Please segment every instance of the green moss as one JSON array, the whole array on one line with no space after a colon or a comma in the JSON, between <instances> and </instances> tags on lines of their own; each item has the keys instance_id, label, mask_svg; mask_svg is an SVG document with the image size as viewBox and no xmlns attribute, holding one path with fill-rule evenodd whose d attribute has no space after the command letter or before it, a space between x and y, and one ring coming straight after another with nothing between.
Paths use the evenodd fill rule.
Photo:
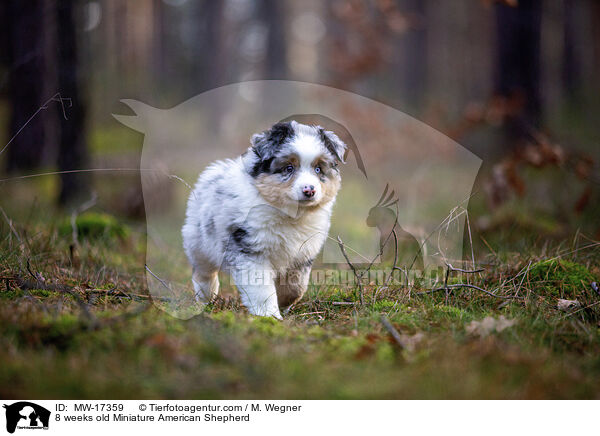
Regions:
<instances>
[{"instance_id":1,"label":"green moss","mask_svg":"<svg viewBox=\"0 0 600 436\"><path fill-rule=\"evenodd\" d=\"M348 302L355 302L359 300L359 297L356 289L352 288L351 289L336 287L338 286L332 286L327 288L321 289L317 292L313 294L316 298L331 302L341 301Z\"/></svg>"},{"instance_id":2,"label":"green moss","mask_svg":"<svg viewBox=\"0 0 600 436\"><path fill-rule=\"evenodd\" d=\"M14 300L14 299L22 297L24 294L22 290L18 289L9 289L11 290L6 290L0 291L0 299L7 300Z\"/></svg>"},{"instance_id":3,"label":"green moss","mask_svg":"<svg viewBox=\"0 0 600 436\"><path fill-rule=\"evenodd\" d=\"M398 324L402 327L408 328L410 330L421 328L428 325L428 321L422 311L409 311L401 309L388 315L391 321ZM378 316L376 322L380 322Z\"/></svg>"},{"instance_id":4,"label":"green moss","mask_svg":"<svg viewBox=\"0 0 600 436\"><path fill-rule=\"evenodd\" d=\"M67 333L72 331L74 327L79 326L80 322L78 317L72 314L64 314L53 319L47 318L45 321L48 327L48 330L54 334L58 335Z\"/></svg>"},{"instance_id":5,"label":"green moss","mask_svg":"<svg viewBox=\"0 0 600 436\"><path fill-rule=\"evenodd\" d=\"M108 214L92 212L88 212L78 216L75 223L77 228L78 236L86 238L95 238L106 237L113 238L117 237L123 239L129 236L130 232L127 226L121 223L114 217ZM58 225L58 231L61 236L69 236L72 232L72 224L70 219L65 219Z\"/></svg>"},{"instance_id":6,"label":"green moss","mask_svg":"<svg viewBox=\"0 0 600 436\"><path fill-rule=\"evenodd\" d=\"M253 317L251 322L253 329L262 334L271 336L282 337L287 336L290 330L279 321L273 318L269 317Z\"/></svg>"},{"instance_id":7,"label":"green moss","mask_svg":"<svg viewBox=\"0 0 600 436\"><path fill-rule=\"evenodd\" d=\"M366 342L365 337L358 337L342 336L344 337L333 338L330 342L330 346L338 352L350 355L356 354Z\"/></svg>"},{"instance_id":8,"label":"green moss","mask_svg":"<svg viewBox=\"0 0 600 436\"><path fill-rule=\"evenodd\" d=\"M327 331L321 327L317 325L313 325L315 326L311 326L306 329L306 334L314 338L323 338L327 336Z\"/></svg>"},{"instance_id":9,"label":"green moss","mask_svg":"<svg viewBox=\"0 0 600 436\"><path fill-rule=\"evenodd\" d=\"M49 297L61 295L60 294L58 291L42 290L30 290L31 294L35 296L46 297L46 298Z\"/></svg>"},{"instance_id":10,"label":"green moss","mask_svg":"<svg viewBox=\"0 0 600 436\"><path fill-rule=\"evenodd\" d=\"M554 259L540 262L532 266L529 272L529 279L535 286L536 293L546 296L567 299L576 299L586 294L586 290L590 288L591 282L596 280L590 271L584 266L567 260Z\"/></svg>"},{"instance_id":11,"label":"green moss","mask_svg":"<svg viewBox=\"0 0 600 436\"><path fill-rule=\"evenodd\" d=\"M381 300L372 304L371 308L375 311L381 312L382 311L387 311L392 309L395 307L397 308L401 306L397 301L387 300Z\"/></svg>"},{"instance_id":12,"label":"green moss","mask_svg":"<svg viewBox=\"0 0 600 436\"><path fill-rule=\"evenodd\" d=\"M24 296L26 293L20 289L11 289L7 291L5 290L0 291L0 299L13 300ZM39 289L33 289L28 291L31 296L44 297L44 298L51 297L55 297L61 295L61 293L56 291L45 290Z\"/></svg>"},{"instance_id":13,"label":"green moss","mask_svg":"<svg viewBox=\"0 0 600 436\"><path fill-rule=\"evenodd\" d=\"M356 301L356 289L330 285L314 285L284 321L253 317L236 303L207 305L204 313L183 322L154 307L134 316L121 315L136 312L137 303L96 292L87 309L100 321L97 329L92 329L78 304L67 294L38 290L24 292L13 286L9 292L0 283L0 395L5 397L60 398L209 398L221 399L252 398L597 398L600 393L600 332L585 310L567 313L556 310L554 300L576 294L583 307L598 302L596 293L587 294L590 278L600 272L596 267L587 268L575 262L553 261L536 263L524 280L520 296L528 289L536 293L531 300L499 300L477 292L453 289L447 302L443 293L415 296L424 289L414 288L410 300L403 288L391 286L387 289L365 285L365 305L332 305L330 301ZM101 238L111 233L102 229L99 239L87 239L74 262L69 258L70 220L64 215L66 237L58 238L53 217L44 215L37 224L13 220L26 245L11 237L0 239L0 276L27 276L26 263L52 283L79 286L86 283L98 289L117 288L128 294L145 294L143 233L133 231L129 241L118 249ZM529 262L529 257L499 251L482 274L482 286L491 290L512 277ZM471 320L503 316L517 321L514 327L483 339L466 334L465 327ZM381 321L382 312L408 343L402 351ZM590 250L583 252L590 263L599 256ZM10 233L9 227L0 220L0 229ZM231 291L223 282L226 296Z\"/></svg>"},{"instance_id":14,"label":"green moss","mask_svg":"<svg viewBox=\"0 0 600 436\"><path fill-rule=\"evenodd\" d=\"M458 307L452 306L445 305L441 306L434 306L431 310L435 318L444 318L452 320L461 320L470 319L471 317L465 310Z\"/></svg>"},{"instance_id":15,"label":"green moss","mask_svg":"<svg viewBox=\"0 0 600 436\"><path fill-rule=\"evenodd\" d=\"M378 362L391 362L395 361L396 357L396 352L394 348L391 344L386 342L381 342L377 348L375 356Z\"/></svg>"}]
</instances>

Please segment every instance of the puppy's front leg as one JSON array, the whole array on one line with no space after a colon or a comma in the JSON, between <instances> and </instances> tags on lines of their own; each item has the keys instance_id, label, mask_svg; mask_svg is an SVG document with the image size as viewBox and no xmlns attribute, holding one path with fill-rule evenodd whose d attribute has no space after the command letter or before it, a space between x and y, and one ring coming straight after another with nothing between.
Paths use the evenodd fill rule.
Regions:
<instances>
[{"instance_id":1,"label":"puppy's front leg","mask_svg":"<svg viewBox=\"0 0 600 436\"><path fill-rule=\"evenodd\" d=\"M263 261L256 259L247 259L246 261L237 263L231 270L231 274L240 294L242 302L251 314L261 316L272 316L278 319L282 319L279 309L276 290L274 280L274 273L272 268L268 262Z\"/></svg>"}]
</instances>

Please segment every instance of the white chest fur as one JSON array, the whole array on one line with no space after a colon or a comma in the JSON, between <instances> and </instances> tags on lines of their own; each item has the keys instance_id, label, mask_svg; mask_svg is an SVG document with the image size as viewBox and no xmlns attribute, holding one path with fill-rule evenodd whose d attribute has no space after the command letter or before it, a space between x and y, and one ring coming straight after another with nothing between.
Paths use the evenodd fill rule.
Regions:
<instances>
[{"instance_id":1,"label":"white chest fur","mask_svg":"<svg viewBox=\"0 0 600 436\"><path fill-rule=\"evenodd\" d=\"M260 237L260 241L255 241L261 246L266 256L275 270L282 271L297 263L301 263L314 258L322 247L329 229L329 220L331 207L310 211L306 211L296 218L292 218L278 211L266 214L257 219L253 224L259 224L261 231L257 233Z\"/></svg>"}]
</instances>

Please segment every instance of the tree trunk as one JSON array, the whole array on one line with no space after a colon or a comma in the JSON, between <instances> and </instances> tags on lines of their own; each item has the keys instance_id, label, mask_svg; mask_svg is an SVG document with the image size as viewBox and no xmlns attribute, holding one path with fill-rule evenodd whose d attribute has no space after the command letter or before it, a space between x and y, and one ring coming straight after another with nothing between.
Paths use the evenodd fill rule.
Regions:
<instances>
[{"instance_id":1,"label":"tree trunk","mask_svg":"<svg viewBox=\"0 0 600 436\"><path fill-rule=\"evenodd\" d=\"M9 0L3 4L7 39L7 65L9 74L8 93L11 110L11 114L8 139L15 137L7 149L7 171L35 168L40 165L44 149L44 124L41 116L32 117L48 97L44 97L44 63L43 24L44 0L38 0L24 1L20 0Z\"/></svg>"},{"instance_id":2,"label":"tree trunk","mask_svg":"<svg viewBox=\"0 0 600 436\"><path fill-rule=\"evenodd\" d=\"M285 14L283 10L285 6L283 2L275 0L262 0L259 4L261 18L267 27L266 68L266 79L282 79L286 77L287 69L287 40L285 32L284 23Z\"/></svg>"},{"instance_id":3,"label":"tree trunk","mask_svg":"<svg viewBox=\"0 0 600 436\"><path fill-rule=\"evenodd\" d=\"M224 84L224 60L222 30L223 22L224 0L205 0L195 5L195 9L197 20L197 36L196 55L194 61L194 77L192 81L194 92L203 92Z\"/></svg>"},{"instance_id":4,"label":"tree trunk","mask_svg":"<svg viewBox=\"0 0 600 436\"><path fill-rule=\"evenodd\" d=\"M167 23L166 10L166 6L163 0L153 0L153 21L152 44L152 65L154 78L157 88L162 92L167 86L169 74L168 73L169 60L167 55L168 41L168 36L166 30Z\"/></svg>"},{"instance_id":5,"label":"tree trunk","mask_svg":"<svg viewBox=\"0 0 600 436\"><path fill-rule=\"evenodd\" d=\"M427 73L427 31L426 12L427 2L424 0L405 0L399 3L400 9L403 13L407 15L410 23L410 28L399 36L400 66L401 87L403 96L408 107L413 110L418 111L422 108L424 96L426 95Z\"/></svg>"},{"instance_id":6,"label":"tree trunk","mask_svg":"<svg viewBox=\"0 0 600 436\"><path fill-rule=\"evenodd\" d=\"M563 45L562 68L562 79L563 89L568 102L570 103L578 99L580 95L581 71L581 58L577 41L577 34L576 36L577 26L576 22L577 16L577 2L570 0L564 0L563 5Z\"/></svg>"},{"instance_id":7,"label":"tree trunk","mask_svg":"<svg viewBox=\"0 0 600 436\"><path fill-rule=\"evenodd\" d=\"M63 99L69 99L64 102L65 108L65 115L59 110L59 142L58 167L60 171L83 169L87 160L87 154L84 130L85 109L82 99L79 80L79 69L76 43L77 39L75 27L74 8L74 0L61 0L56 2L57 32L57 46L58 88ZM87 189L85 176L80 173L61 174L61 188L58 200L60 204L66 204L80 197Z\"/></svg>"},{"instance_id":8,"label":"tree trunk","mask_svg":"<svg viewBox=\"0 0 600 436\"><path fill-rule=\"evenodd\" d=\"M507 138L512 146L520 144L522 140L527 138L532 127L538 128L541 121L540 57L541 21L541 0L520 0L517 6L513 7L498 3L495 5L496 31L495 94L505 98L509 101L508 106L514 109L509 113L505 123Z\"/></svg>"},{"instance_id":9,"label":"tree trunk","mask_svg":"<svg viewBox=\"0 0 600 436\"><path fill-rule=\"evenodd\" d=\"M593 64L593 71L597 72L600 71L600 2L592 1L590 6L592 35L592 42Z\"/></svg>"}]
</instances>

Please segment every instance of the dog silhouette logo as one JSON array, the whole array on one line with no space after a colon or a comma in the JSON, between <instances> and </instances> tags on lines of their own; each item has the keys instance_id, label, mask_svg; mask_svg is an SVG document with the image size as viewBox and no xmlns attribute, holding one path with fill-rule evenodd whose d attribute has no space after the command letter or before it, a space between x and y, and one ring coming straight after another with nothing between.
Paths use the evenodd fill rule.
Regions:
<instances>
[{"instance_id":1,"label":"dog silhouette logo","mask_svg":"<svg viewBox=\"0 0 600 436\"><path fill-rule=\"evenodd\" d=\"M21 401L8 405L2 405L6 410L6 428L9 433L14 433L16 429L48 429L49 425L50 414L51 412L45 408L32 402Z\"/></svg>"}]
</instances>

